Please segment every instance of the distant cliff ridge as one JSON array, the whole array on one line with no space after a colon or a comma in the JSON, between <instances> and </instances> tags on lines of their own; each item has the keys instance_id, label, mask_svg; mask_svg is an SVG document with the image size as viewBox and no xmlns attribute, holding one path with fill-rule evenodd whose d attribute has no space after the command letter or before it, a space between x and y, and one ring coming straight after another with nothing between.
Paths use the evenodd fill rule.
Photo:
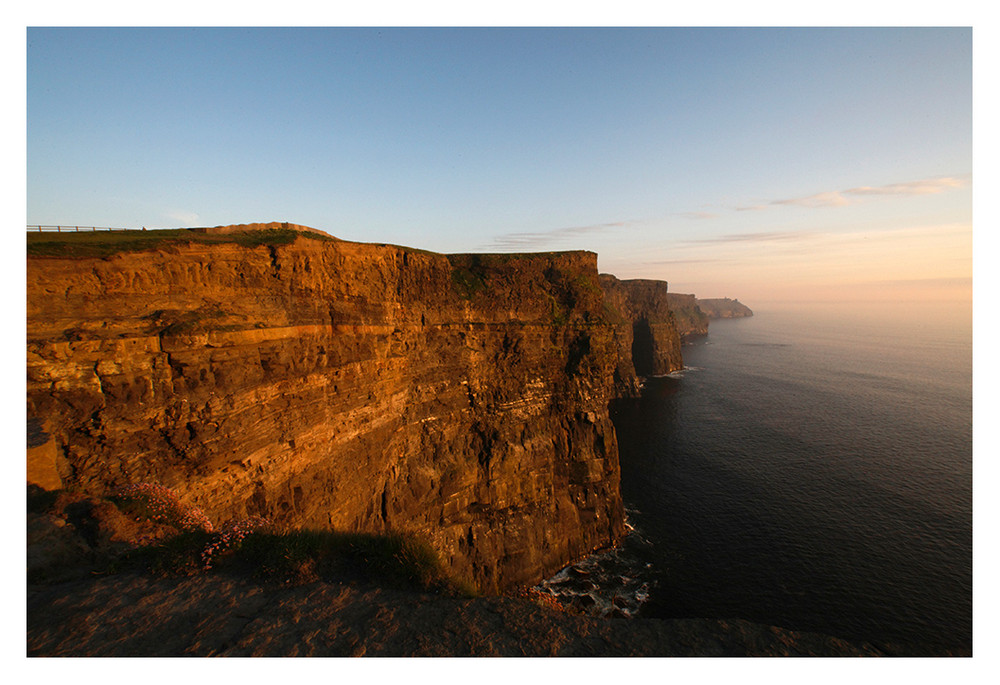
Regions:
<instances>
[{"instance_id":1,"label":"distant cliff ridge","mask_svg":"<svg viewBox=\"0 0 1000 685\"><path fill-rule=\"evenodd\" d=\"M753 312L747 307L735 299L723 298L711 298L707 299L697 299L697 305L708 318L737 318L753 316Z\"/></svg>"},{"instance_id":2,"label":"distant cliff ridge","mask_svg":"<svg viewBox=\"0 0 1000 685\"><path fill-rule=\"evenodd\" d=\"M405 248L342 241L277 225L272 232L147 232L38 237L46 249L29 248L27 268L27 414L31 430L28 479L48 488L69 487L100 494L130 482L162 483L215 521L258 515L289 526L371 532L406 532L428 540L451 571L488 592L539 580L594 549L614 543L624 532L616 436L608 412L619 353L615 338L619 325L608 321L594 253L576 252L524 255L443 255Z\"/></svg>"}]
</instances>

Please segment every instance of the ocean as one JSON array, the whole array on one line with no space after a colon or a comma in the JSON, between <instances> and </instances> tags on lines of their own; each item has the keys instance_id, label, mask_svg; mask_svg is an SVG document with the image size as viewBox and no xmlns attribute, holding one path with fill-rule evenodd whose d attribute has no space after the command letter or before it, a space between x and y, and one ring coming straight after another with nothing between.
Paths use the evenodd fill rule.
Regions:
<instances>
[{"instance_id":1,"label":"ocean","mask_svg":"<svg viewBox=\"0 0 1000 685\"><path fill-rule=\"evenodd\" d=\"M632 531L622 548L569 569L542 585L556 594L584 601L601 613L662 617L740 618L796 630L819 632L858 642L866 641L895 654L968 654L972 652L972 303L821 304L762 307L750 319L712 320L707 337L684 348L685 372L648 380L641 400L617 402L612 408L621 454L623 497Z\"/></svg>"}]
</instances>

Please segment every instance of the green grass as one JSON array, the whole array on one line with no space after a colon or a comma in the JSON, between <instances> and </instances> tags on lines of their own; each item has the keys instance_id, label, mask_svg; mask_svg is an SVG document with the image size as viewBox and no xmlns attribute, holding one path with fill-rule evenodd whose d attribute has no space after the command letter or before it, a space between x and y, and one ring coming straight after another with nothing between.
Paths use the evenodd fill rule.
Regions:
<instances>
[{"instance_id":1,"label":"green grass","mask_svg":"<svg viewBox=\"0 0 1000 685\"><path fill-rule=\"evenodd\" d=\"M130 571L140 571L159 576L194 575L203 572L202 551L213 538L213 534L202 531L188 531L166 538L156 545L141 546L124 553L110 561L104 570L109 573L118 573Z\"/></svg>"},{"instance_id":2,"label":"green grass","mask_svg":"<svg viewBox=\"0 0 1000 685\"><path fill-rule=\"evenodd\" d=\"M238 233L218 234L201 233L186 229L166 229L160 230L112 232L108 231L59 233L45 232L27 232L27 256L32 257L88 258L104 258L118 253L154 250L165 246L195 243L206 244L233 243L247 247L290 244L299 236L309 239L330 241L335 239L320 234L284 229L252 230Z\"/></svg>"},{"instance_id":3,"label":"green grass","mask_svg":"<svg viewBox=\"0 0 1000 685\"><path fill-rule=\"evenodd\" d=\"M474 586L449 574L431 545L410 535L345 532L326 530L277 530L265 519L250 517L215 529L200 510L182 505L172 490L156 484L135 483L118 489L104 499L132 519L161 523L175 528L177 532L152 544L144 543L98 561L96 571L105 573L144 572L162 576L223 572L283 583L309 582L318 580L345 581L357 580L424 591L438 591L468 596L477 595ZM49 513L65 517L65 511L56 508L60 491L48 492L36 486L27 486L28 513ZM48 570L42 569L37 580L42 581Z\"/></svg>"},{"instance_id":4,"label":"green grass","mask_svg":"<svg viewBox=\"0 0 1000 685\"><path fill-rule=\"evenodd\" d=\"M323 578L344 577L377 580L385 584L418 589L439 589L452 585L442 568L435 552L427 545L409 537L396 534L373 534L302 530L283 533L256 533L248 536L234 553L230 563L252 569L256 575L266 578L279 578L293 577L304 572Z\"/></svg>"}]
</instances>

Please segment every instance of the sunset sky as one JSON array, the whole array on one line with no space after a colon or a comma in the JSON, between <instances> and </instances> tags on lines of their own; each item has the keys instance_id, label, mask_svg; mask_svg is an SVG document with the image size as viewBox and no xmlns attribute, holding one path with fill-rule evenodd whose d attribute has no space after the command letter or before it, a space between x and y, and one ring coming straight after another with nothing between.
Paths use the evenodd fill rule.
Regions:
<instances>
[{"instance_id":1,"label":"sunset sky","mask_svg":"<svg viewBox=\"0 0 1000 685\"><path fill-rule=\"evenodd\" d=\"M284 220L323 229L343 239L402 244L441 252L587 250L598 252L600 269L622 277L667 279L672 291L738 298L745 303L818 299L970 299L972 270L972 29L43 29L27 29L27 224L181 227Z\"/></svg>"}]
</instances>

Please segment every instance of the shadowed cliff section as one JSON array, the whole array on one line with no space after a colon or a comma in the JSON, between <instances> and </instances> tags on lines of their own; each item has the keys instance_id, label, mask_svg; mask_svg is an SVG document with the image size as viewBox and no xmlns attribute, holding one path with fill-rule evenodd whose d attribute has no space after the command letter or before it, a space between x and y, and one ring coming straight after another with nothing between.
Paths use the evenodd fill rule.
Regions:
<instances>
[{"instance_id":1,"label":"shadowed cliff section","mask_svg":"<svg viewBox=\"0 0 1000 685\"><path fill-rule=\"evenodd\" d=\"M609 319L615 323L614 332L618 353L615 370L615 384L618 396L633 396L638 394L638 377L663 375L682 369L681 340L667 291L668 283L661 281L640 279L620 280L610 274L600 274L600 281L604 294L604 305Z\"/></svg>"},{"instance_id":2,"label":"shadowed cliff section","mask_svg":"<svg viewBox=\"0 0 1000 685\"><path fill-rule=\"evenodd\" d=\"M32 432L28 478L47 488L69 487L100 494L127 483L161 483L216 520L263 515L279 524L350 531L411 533L430 543L450 572L489 592L537 580L594 549L614 542L623 532L617 445L608 410L618 352L606 315L593 252L522 255L442 255L394 246L355 243L300 232L282 224L214 233L146 232L137 244L134 233L97 238L72 237L68 250L28 250L27 412Z\"/></svg>"}]
</instances>

